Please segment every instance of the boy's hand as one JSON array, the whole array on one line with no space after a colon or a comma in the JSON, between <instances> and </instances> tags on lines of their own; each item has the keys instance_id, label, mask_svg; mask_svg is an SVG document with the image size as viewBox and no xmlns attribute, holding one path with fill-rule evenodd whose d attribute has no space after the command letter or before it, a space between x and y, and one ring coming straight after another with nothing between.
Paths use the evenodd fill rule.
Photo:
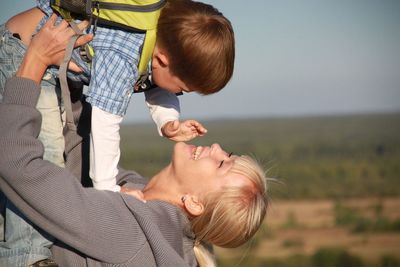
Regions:
<instances>
[{"instance_id":1,"label":"boy's hand","mask_svg":"<svg viewBox=\"0 0 400 267\"><path fill-rule=\"evenodd\" d=\"M146 200L144 199L144 195L142 191L138 189L133 188L126 186L122 186L120 190L120 192L130 195L145 203L146 203Z\"/></svg>"},{"instance_id":2,"label":"boy's hand","mask_svg":"<svg viewBox=\"0 0 400 267\"><path fill-rule=\"evenodd\" d=\"M181 122L177 120L173 121L170 121L165 124L164 125L161 130L161 131L163 135L171 140L176 141L188 141L197 137L205 135L207 133L207 129L203 127L200 123L195 120L187 120L183 122Z\"/></svg>"}]
</instances>

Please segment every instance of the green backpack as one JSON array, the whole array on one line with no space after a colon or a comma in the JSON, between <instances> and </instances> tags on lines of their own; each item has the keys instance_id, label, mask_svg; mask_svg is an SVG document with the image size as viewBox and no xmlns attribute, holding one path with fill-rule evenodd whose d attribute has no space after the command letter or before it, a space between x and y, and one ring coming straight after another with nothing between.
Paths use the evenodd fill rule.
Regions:
<instances>
[{"instance_id":1,"label":"green backpack","mask_svg":"<svg viewBox=\"0 0 400 267\"><path fill-rule=\"evenodd\" d=\"M156 32L157 24L161 9L165 5L166 0L82 0L51 0L51 4L52 8L62 15L65 20L70 21L75 18L89 19L96 29L96 25L103 25L125 30L129 31L146 33L138 68L140 74L145 73L155 45L156 37Z\"/></svg>"},{"instance_id":2,"label":"green backpack","mask_svg":"<svg viewBox=\"0 0 400 267\"><path fill-rule=\"evenodd\" d=\"M142 91L148 89L149 85L147 68L149 63L155 46L157 25L161 10L167 0L65 0L50 0L51 7L55 10L66 20L70 23L77 35L73 37L67 47L63 64L60 65L59 76L64 106L66 113L66 126L72 130L77 130L73 120L72 108L67 80L67 71L73 48L77 38L82 34L72 19L88 19L94 27L94 34L96 29L97 25L106 26L127 31L145 33L145 38L140 57L138 69L139 73L139 78L135 85L134 92ZM85 46L85 56L90 60L95 52L89 46Z\"/></svg>"}]
</instances>

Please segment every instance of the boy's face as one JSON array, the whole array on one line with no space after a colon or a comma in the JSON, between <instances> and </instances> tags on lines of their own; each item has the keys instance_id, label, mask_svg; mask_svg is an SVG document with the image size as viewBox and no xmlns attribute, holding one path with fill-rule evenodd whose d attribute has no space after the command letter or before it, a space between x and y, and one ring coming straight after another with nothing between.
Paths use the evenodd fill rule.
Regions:
<instances>
[{"instance_id":1,"label":"boy's face","mask_svg":"<svg viewBox=\"0 0 400 267\"><path fill-rule=\"evenodd\" d=\"M172 74L169 67L169 61L165 53L160 50L156 44L153 54L152 61L152 76L153 82L162 88L170 92L175 93L186 92L190 92L190 90L186 84L178 77Z\"/></svg>"}]
</instances>

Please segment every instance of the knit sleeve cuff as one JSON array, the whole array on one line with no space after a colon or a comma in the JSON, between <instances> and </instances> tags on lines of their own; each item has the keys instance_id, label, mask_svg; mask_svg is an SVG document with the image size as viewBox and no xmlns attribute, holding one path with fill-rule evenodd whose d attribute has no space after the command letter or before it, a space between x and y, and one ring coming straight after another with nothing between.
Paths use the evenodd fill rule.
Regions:
<instances>
[{"instance_id":1,"label":"knit sleeve cuff","mask_svg":"<svg viewBox=\"0 0 400 267\"><path fill-rule=\"evenodd\" d=\"M35 107L37 103L40 93L40 85L32 80L24 78L18 77L13 77L8 79L6 83L4 92L3 97L3 103L12 104L24 105L26 106Z\"/></svg>"}]
</instances>

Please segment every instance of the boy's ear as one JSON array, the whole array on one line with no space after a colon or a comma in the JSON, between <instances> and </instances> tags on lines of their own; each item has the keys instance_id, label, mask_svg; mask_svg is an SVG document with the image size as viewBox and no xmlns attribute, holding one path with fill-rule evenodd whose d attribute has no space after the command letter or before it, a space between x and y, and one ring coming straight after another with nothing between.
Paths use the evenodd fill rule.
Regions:
<instances>
[{"instance_id":1,"label":"boy's ear","mask_svg":"<svg viewBox=\"0 0 400 267\"><path fill-rule=\"evenodd\" d=\"M169 63L168 57L167 56L163 51L159 49L157 45L156 45L153 52L152 61L153 67L154 65L157 67L168 67Z\"/></svg>"},{"instance_id":2,"label":"boy's ear","mask_svg":"<svg viewBox=\"0 0 400 267\"><path fill-rule=\"evenodd\" d=\"M197 216L201 215L204 211L204 206L199 200L197 196L191 195L186 195L186 197L184 203L185 208L189 214L193 216Z\"/></svg>"}]
</instances>

